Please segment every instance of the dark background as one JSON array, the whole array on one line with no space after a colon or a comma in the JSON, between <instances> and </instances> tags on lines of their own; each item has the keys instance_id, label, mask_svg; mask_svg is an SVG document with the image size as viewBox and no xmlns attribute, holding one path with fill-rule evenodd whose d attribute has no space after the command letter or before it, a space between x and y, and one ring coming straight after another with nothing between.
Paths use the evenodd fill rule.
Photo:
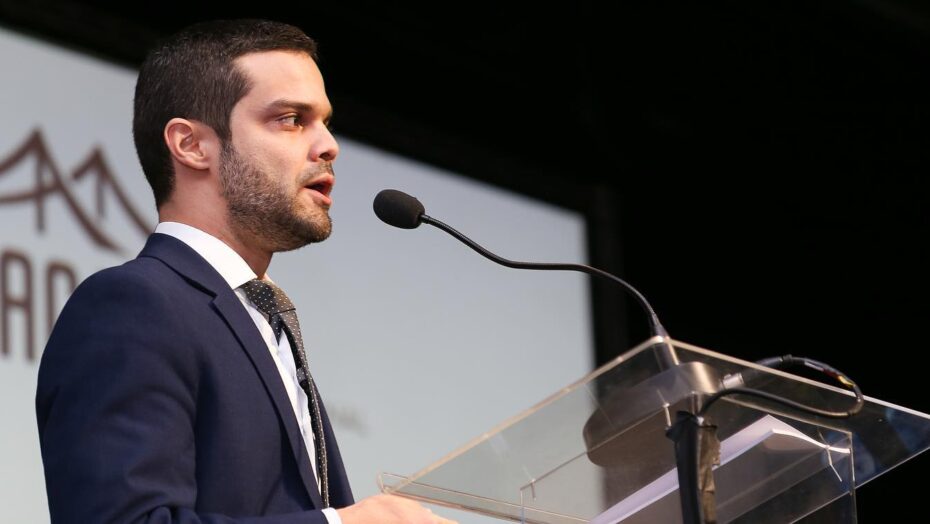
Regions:
<instances>
[{"instance_id":1,"label":"dark background","mask_svg":"<svg viewBox=\"0 0 930 524\"><path fill-rule=\"evenodd\" d=\"M299 25L321 43L321 64L335 108L335 132L583 213L588 219L591 263L629 279L650 299L673 337L748 360L785 353L814 357L846 371L869 395L927 412L930 405L925 383L928 246L927 120L930 115L930 7L906 0L815 1L680 1L624 2L609 7L587 0L551 8L476 2L438 2L426 5L354 1L320 4L267 0L249 9L171 1L113 4L90 1L0 1L0 23L135 67L155 38L195 21L221 17L269 17ZM604 362L647 334L639 308L614 288L593 285L598 362ZM861 522L882 521L893 508L919 513L923 471L930 459L922 456L858 491Z\"/></svg>"}]
</instances>

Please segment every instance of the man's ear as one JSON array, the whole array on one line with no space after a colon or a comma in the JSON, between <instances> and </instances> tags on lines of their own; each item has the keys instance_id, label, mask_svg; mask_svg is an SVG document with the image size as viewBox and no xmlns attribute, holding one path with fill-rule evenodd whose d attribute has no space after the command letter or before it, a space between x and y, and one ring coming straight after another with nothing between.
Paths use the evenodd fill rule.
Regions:
<instances>
[{"instance_id":1,"label":"man's ear","mask_svg":"<svg viewBox=\"0 0 930 524\"><path fill-rule=\"evenodd\" d=\"M174 160L194 170L207 170L219 155L219 141L214 131L208 126L200 122L179 118L173 118L166 125L164 129L164 138L167 146Z\"/></svg>"}]
</instances>

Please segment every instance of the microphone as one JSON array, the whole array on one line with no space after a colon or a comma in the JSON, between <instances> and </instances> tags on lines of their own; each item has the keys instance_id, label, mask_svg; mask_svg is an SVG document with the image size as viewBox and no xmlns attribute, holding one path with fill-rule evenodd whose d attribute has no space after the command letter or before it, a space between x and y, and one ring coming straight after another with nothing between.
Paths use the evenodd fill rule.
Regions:
<instances>
[{"instance_id":1,"label":"microphone","mask_svg":"<svg viewBox=\"0 0 930 524\"><path fill-rule=\"evenodd\" d=\"M450 226L425 214L425 208L419 200L403 192L392 189L385 189L378 193L373 202L374 211L378 218L389 225L404 229L415 229L422 223L429 224L446 232L491 261L510 268L535 270L577 271L604 278L619 284L632 294L645 311L650 323L652 335L668 338L668 333L661 324L654 310L643 295L630 284L616 276L607 272L587 265L566 263L533 263L508 260L490 252Z\"/></svg>"},{"instance_id":2,"label":"microphone","mask_svg":"<svg viewBox=\"0 0 930 524\"><path fill-rule=\"evenodd\" d=\"M630 440L639 438L638 433L626 431L640 421L655 427L643 433L648 435L661 434L666 430L664 418L649 418L655 405L657 390L670 393L666 399L669 406L690 398L696 390L712 393L718 389L719 379L714 371L701 362L681 363L666 331L646 298L629 283L607 272L587 265L563 263L533 263L508 260L493 254L450 226L425 214L425 208L419 200L398 190L386 189L378 193L373 202L374 213L385 223L403 229L413 229L425 223L443 230L493 262L512 268L535 270L565 270L582 272L609 280L622 286L635 297L646 313L653 336L661 337L662 341L657 344L655 355L661 371L654 376L634 386L615 389L598 402L599 408L589 417L582 430L588 457L594 464L609 467L628 463L636 457L629 455L642 449L641 444ZM664 464L659 459L653 464Z\"/></svg>"}]
</instances>

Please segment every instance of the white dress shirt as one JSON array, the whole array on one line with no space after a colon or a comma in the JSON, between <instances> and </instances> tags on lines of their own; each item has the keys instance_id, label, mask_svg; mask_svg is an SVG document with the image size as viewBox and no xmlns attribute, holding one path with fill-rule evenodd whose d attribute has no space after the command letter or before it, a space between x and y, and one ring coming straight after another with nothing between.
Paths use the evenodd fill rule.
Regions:
<instances>
[{"instance_id":1,"label":"white dress shirt","mask_svg":"<svg viewBox=\"0 0 930 524\"><path fill-rule=\"evenodd\" d=\"M291 347L286 335L282 332L280 338L276 340L272 329L264 314L259 311L246 296L244 291L238 287L257 277L241 256L225 243L213 236L189 225L173 222L160 222L154 232L175 237L193 249L211 265L233 289L260 332L276 365L289 398L309 456L311 465L319 487L314 438L307 394L299 385L296 375L296 366ZM322 510L329 524L343 524L334 508L327 508ZM266 275L264 279L272 282Z\"/></svg>"}]
</instances>

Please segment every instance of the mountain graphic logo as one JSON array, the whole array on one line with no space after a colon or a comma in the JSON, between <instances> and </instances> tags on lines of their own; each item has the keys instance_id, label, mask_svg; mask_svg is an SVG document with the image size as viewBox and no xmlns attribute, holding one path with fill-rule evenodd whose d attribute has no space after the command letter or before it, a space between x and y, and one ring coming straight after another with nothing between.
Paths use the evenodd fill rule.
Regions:
<instances>
[{"instance_id":1,"label":"mountain graphic logo","mask_svg":"<svg viewBox=\"0 0 930 524\"><path fill-rule=\"evenodd\" d=\"M48 198L60 196L74 220L97 247L116 253L122 253L123 249L96 224L107 215L106 203L110 195L129 219L131 226L145 238L153 229L131 203L106 160L100 147L94 147L84 160L69 173L65 173L56 163L40 130L36 129L28 135L24 142L5 157L0 156L0 181L23 163L34 159L35 165L31 188L11 192L0 192L0 206L32 204L36 212L36 226L39 232L44 232L46 227L46 207ZM86 180L93 184L93 204L87 210L71 189L75 183Z\"/></svg>"}]
</instances>

